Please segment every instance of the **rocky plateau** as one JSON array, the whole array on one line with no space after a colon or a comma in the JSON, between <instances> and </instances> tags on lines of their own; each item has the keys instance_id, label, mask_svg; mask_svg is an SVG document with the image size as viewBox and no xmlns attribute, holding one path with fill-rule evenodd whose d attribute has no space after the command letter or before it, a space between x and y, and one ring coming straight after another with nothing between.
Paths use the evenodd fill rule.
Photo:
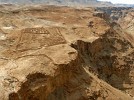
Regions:
<instances>
[{"instance_id":1,"label":"rocky plateau","mask_svg":"<svg viewBox=\"0 0 134 100\"><path fill-rule=\"evenodd\" d=\"M100 8L92 7L76 7L78 8L72 7L63 6L45 5L41 4L28 6L23 6L8 4L0 5L0 100L134 100L134 32L134 12L133 8L115 7L98 7Z\"/></svg>"}]
</instances>

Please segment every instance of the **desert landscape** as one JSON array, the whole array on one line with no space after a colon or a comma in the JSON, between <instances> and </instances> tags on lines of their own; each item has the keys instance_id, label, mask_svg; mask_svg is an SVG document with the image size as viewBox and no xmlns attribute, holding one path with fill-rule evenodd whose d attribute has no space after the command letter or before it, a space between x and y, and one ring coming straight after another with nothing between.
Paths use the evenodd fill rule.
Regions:
<instances>
[{"instance_id":1,"label":"desert landscape","mask_svg":"<svg viewBox=\"0 0 134 100\"><path fill-rule=\"evenodd\" d=\"M72 0L71 2L75 2L75 6L66 6L73 3L64 2L61 0L55 0L55 5L50 2L46 0L47 4L32 4L26 5L12 4L12 2L16 0L7 0L8 3L0 5L0 100L134 100L134 30L134 7L119 7L112 4L108 2L99 2L95 0L87 0L89 4L93 3L94 7L89 6L85 6L86 0L80 0L77 2ZM63 4L65 5L59 5L59 3ZM84 6L79 6L81 4Z\"/></svg>"}]
</instances>

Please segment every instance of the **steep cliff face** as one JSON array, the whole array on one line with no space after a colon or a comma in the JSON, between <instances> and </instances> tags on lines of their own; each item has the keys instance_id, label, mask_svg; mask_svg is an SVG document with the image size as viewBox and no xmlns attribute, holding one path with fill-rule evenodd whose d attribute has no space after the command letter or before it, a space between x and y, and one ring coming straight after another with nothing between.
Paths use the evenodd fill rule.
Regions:
<instances>
[{"instance_id":1,"label":"steep cliff face","mask_svg":"<svg viewBox=\"0 0 134 100\"><path fill-rule=\"evenodd\" d=\"M127 7L123 6L125 7L100 7L96 8L96 10L105 12L107 14L110 16L111 20L116 21L117 21L121 18L125 16L126 16L126 15L130 10L131 12L132 7Z\"/></svg>"},{"instance_id":2,"label":"steep cliff face","mask_svg":"<svg viewBox=\"0 0 134 100\"><path fill-rule=\"evenodd\" d=\"M133 66L134 55L133 46L130 40L130 36L127 36L127 34L122 33L119 26L112 26L106 16L102 13L95 13L94 8L78 9L66 7L46 6L34 6L32 7L26 7L19 9L5 10L9 13L2 13L3 15L0 20L1 24L0 25L1 29L0 38L0 84L0 96L1 100L133 100L134 92L133 78L134 64Z\"/></svg>"},{"instance_id":3,"label":"steep cliff face","mask_svg":"<svg viewBox=\"0 0 134 100\"><path fill-rule=\"evenodd\" d=\"M134 10L132 9L133 10L129 10L127 14L125 15L127 16L125 16L121 18L120 18L119 22L121 26L126 32L131 34L132 35L133 35L134 27L133 28L134 20Z\"/></svg>"},{"instance_id":4,"label":"steep cliff face","mask_svg":"<svg viewBox=\"0 0 134 100\"><path fill-rule=\"evenodd\" d=\"M114 26L118 26L118 28L120 27L123 29L118 29L118 33L120 31L121 33L125 33L126 36L125 37L129 38L129 42L130 40L131 42L134 46L133 40L134 38L133 33L134 29L133 24L134 22L133 21L134 15L133 17L134 13L134 9L131 7L99 7L101 8L96 8L97 11L101 11L106 14L110 17L110 20L109 20L112 26L116 28L117 31L117 27Z\"/></svg>"},{"instance_id":5,"label":"steep cliff face","mask_svg":"<svg viewBox=\"0 0 134 100\"><path fill-rule=\"evenodd\" d=\"M85 41L79 40L73 44L72 43L72 47L73 47L79 51L81 55L85 58L85 62L92 68L89 69L95 71L94 73L98 75L98 77L104 80L110 84L114 87L120 90L124 91L130 95L133 96L134 86L133 80L134 76L133 74L134 68L133 57L133 35L132 33L121 28L121 27L125 27L127 26L123 26L123 22L125 23L126 21L121 21L122 16L125 16L123 15L118 17L119 22L117 22L121 25L119 25L116 23L110 21L110 20L106 14L109 15L108 13L101 13L103 12L95 14L95 16L99 17L104 19L108 25L106 26L110 25L110 29L109 27L105 28L108 30L103 30L103 32L101 33L97 33L98 31L93 29L96 26L91 27L98 36L101 37L93 41ZM127 9L129 11L130 11L128 7L126 10L125 8L127 14ZM128 14L127 17L127 18L131 18L133 17L128 17ZM119 12L121 8L119 8Z\"/></svg>"},{"instance_id":6,"label":"steep cliff face","mask_svg":"<svg viewBox=\"0 0 134 100\"><path fill-rule=\"evenodd\" d=\"M100 78L107 82L114 87L127 93L131 95L132 96L134 95L133 92L134 91L133 78L134 78L133 73L134 69L133 60L134 55L133 54L133 48L132 44L123 37L115 32L110 30L106 34L102 35L102 37L98 39L97 39L91 43L91 42L79 40L74 44L71 46L78 50L80 54L84 57L86 64L91 67L88 69L94 72L93 73L99 77Z\"/></svg>"}]
</instances>

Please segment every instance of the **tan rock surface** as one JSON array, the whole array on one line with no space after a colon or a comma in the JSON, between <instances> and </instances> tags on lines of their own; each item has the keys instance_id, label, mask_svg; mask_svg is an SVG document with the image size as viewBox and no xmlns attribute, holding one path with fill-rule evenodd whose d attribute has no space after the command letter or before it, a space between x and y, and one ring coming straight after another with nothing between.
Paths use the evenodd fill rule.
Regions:
<instances>
[{"instance_id":1,"label":"tan rock surface","mask_svg":"<svg viewBox=\"0 0 134 100\"><path fill-rule=\"evenodd\" d=\"M0 22L0 28L1 26L0 35L0 96L1 100L133 100L133 95L134 88L133 77L134 79L133 73L134 67L133 62L134 58L133 51L133 46L129 40L129 38L121 34L119 29L115 31L106 20L97 16L94 16L94 11L95 12L93 8L84 9L78 9L66 7L46 6L33 6L31 7L21 7L17 9L14 8L5 10L1 17Z\"/></svg>"}]
</instances>

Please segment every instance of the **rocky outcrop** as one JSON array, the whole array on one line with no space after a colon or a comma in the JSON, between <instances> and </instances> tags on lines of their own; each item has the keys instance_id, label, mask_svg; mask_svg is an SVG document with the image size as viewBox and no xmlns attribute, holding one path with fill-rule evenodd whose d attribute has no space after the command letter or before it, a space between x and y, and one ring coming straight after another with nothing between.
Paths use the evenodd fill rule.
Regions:
<instances>
[{"instance_id":1,"label":"rocky outcrop","mask_svg":"<svg viewBox=\"0 0 134 100\"><path fill-rule=\"evenodd\" d=\"M38 99L39 100L56 100L60 99L62 100L66 100L75 99L73 100L82 99L104 99L105 97L105 100L114 99L131 100L131 97L127 96L120 91L115 89L106 83L102 81L95 76L91 73L85 68L84 60L77 51L65 44L61 44L53 46L45 47L35 50L18 51L18 50L8 54L4 52L3 58L4 58L8 59L6 63L4 65L1 70L3 74L1 74L1 92L2 90L1 97L4 100L5 100L9 98L9 100L34 100ZM83 48L82 46L78 44L79 48ZM84 51L83 54L85 54ZM9 55L12 54L12 56ZM89 46L84 46L87 47ZM116 95L118 96L113 96Z\"/></svg>"},{"instance_id":2,"label":"rocky outcrop","mask_svg":"<svg viewBox=\"0 0 134 100\"><path fill-rule=\"evenodd\" d=\"M125 16L121 18L120 17L119 23L124 30L128 33L132 34L133 36L133 28L134 30L133 26L134 14L134 10L128 10L128 14L125 15L127 16Z\"/></svg>"},{"instance_id":3,"label":"rocky outcrop","mask_svg":"<svg viewBox=\"0 0 134 100\"><path fill-rule=\"evenodd\" d=\"M72 44L72 47L79 51L80 54L84 57L85 61L89 67L89 71L90 70L96 75L100 78L112 85L112 86L129 94L132 96L134 95L133 92L134 91L133 74L134 67L133 62L133 48L132 44L128 41L122 36L114 31L110 30L105 33L105 34L100 37L102 38L97 39L94 41L93 42L87 41L78 40L75 44Z\"/></svg>"},{"instance_id":4,"label":"rocky outcrop","mask_svg":"<svg viewBox=\"0 0 134 100\"><path fill-rule=\"evenodd\" d=\"M11 13L15 10L8 10L9 13L4 13L0 20L1 20L1 32L0 36L5 38L0 39L0 95L1 100L133 100L133 93L134 89L133 82L133 58L134 60L133 51L133 46L130 40L130 36L122 33L118 26L111 27L110 23L106 22L104 14L94 15L95 10L91 8L83 9L78 9L66 7L46 6L40 6L39 9L37 5L37 7L25 8L18 9L20 13ZM88 25L90 22L91 26ZM18 26L16 27L11 27L12 26Z\"/></svg>"}]
</instances>

